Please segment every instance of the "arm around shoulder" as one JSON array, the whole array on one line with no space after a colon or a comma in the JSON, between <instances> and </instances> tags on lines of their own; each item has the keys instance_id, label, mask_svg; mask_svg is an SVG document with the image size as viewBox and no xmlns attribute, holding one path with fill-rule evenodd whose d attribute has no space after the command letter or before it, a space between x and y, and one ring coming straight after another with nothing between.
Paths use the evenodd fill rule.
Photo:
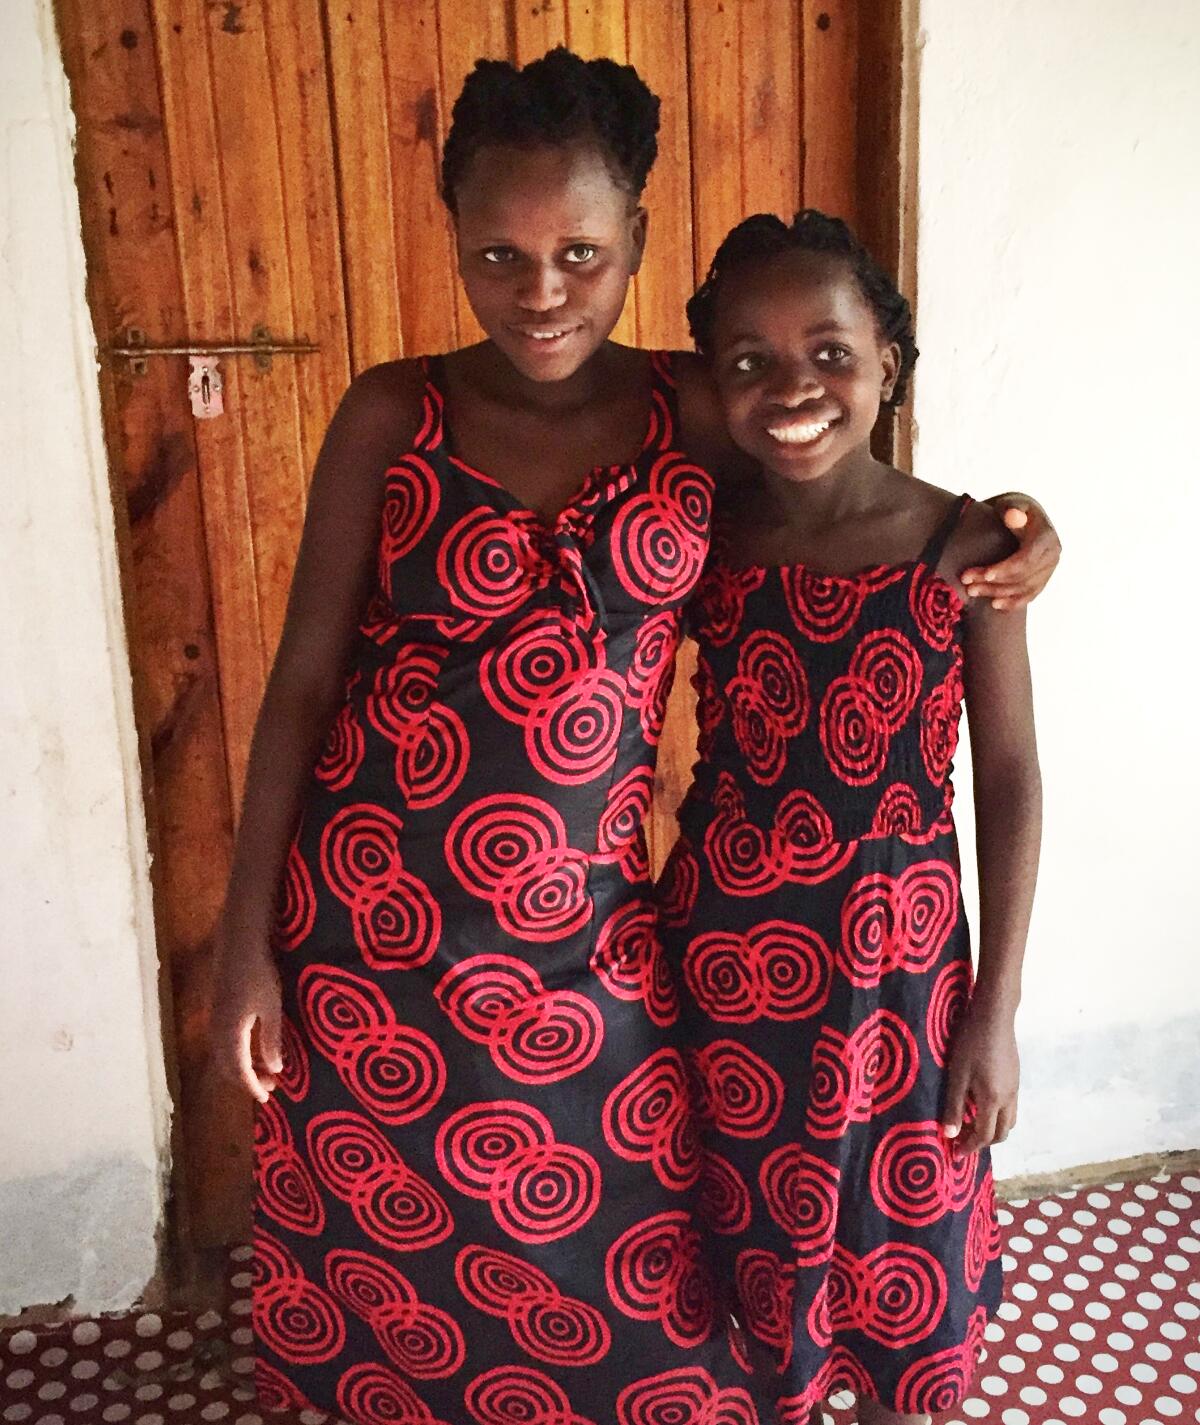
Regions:
<instances>
[{"instance_id":1,"label":"arm around shoulder","mask_svg":"<svg viewBox=\"0 0 1200 1425\"><path fill-rule=\"evenodd\" d=\"M1058 534L1042 506L1027 495L1011 492L991 497L986 503L996 511L1018 542L1015 551L999 562L983 563L963 571L962 577L968 594L972 599L989 600L997 609L1010 610L1022 607L1040 594L1056 570L1062 550Z\"/></svg>"}]
</instances>

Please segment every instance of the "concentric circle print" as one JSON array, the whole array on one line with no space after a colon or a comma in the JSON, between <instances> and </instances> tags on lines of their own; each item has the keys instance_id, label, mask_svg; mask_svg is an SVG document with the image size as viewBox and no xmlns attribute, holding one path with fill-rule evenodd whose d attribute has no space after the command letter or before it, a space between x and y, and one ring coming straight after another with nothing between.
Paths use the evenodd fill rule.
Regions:
<instances>
[{"instance_id":1,"label":"concentric circle print","mask_svg":"<svg viewBox=\"0 0 1200 1425\"><path fill-rule=\"evenodd\" d=\"M801 1148L799 1144L786 1144L772 1152L762 1163L759 1178L767 1208L772 1218L793 1244L798 1266L815 1266L831 1258L838 1210L839 1169Z\"/></svg>"},{"instance_id":2,"label":"concentric circle print","mask_svg":"<svg viewBox=\"0 0 1200 1425\"><path fill-rule=\"evenodd\" d=\"M284 1360L299 1365L314 1365L330 1360L339 1353L345 1343L345 1323L337 1305L322 1288L305 1277L297 1260L284 1245L260 1229L255 1234L253 1317L255 1329L273 1352Z\"/></svg>"},{"instance_id":3,"label":"concentric circle print","mask_svg":"<svg viewBox=\"0 0 1200 1425\"><path fill-rule=\"evenodd\" d=\"M759 1417L750 1394L741 1387L721 1387L706 1369L685 1366L664 1371L625 1387L619 1395L617 1403L617 1425L758 1425Z\"/></svg>"},{"instance_id":4,"label":"concentric circle print","mask_svg":"<svg viewBox=\"0 0 1200 1425\"><path fill-rule=\"evenodd\" d=\"M532 588L544 587L552 576L552 569L535 549L531 535L516 518L507 518L481 507L463 516L446 533L437 553L437 574L453 605L468 615L494 619L513 614L527 601Z\"/></svg>"},{"instance_id":5,"label":"concentric circle print","mask_svg":"<svg viewBox=\"0 0 1200 1425\"><path fill-rule=\"evenodd\" d=\"M561 785L578 785L589 782L610 770L615 761L622 724L625 693L623 681L609 670L600 670L576 676L562 691L535 704L524 721L526 747L533 766L549 781Z\"/></svg>"},{"instance_id":6,"label":"concentric circle print","mask_svg":"<svg viewBox=\"0 0 1200 1425\"><path fill-rule=\"evenodd\" d=\"M657 605L667 598L677 599L686 595L698 580L708 548L713 486L709 474L670 452L654 462L647 479L645 492L624 502L614 518L611 541L614 572L626 593L640 602Z\"/></svg>"},{"instance_id":7,"label":"concentric circle print","mask_svg":"<svg viewBox=\"0 0 1200 1425\"><path fill-rule=\"evenodd\" d=\"M631 1162L648 1162L660 1182L669 1190L681 1191L695 1183L700 1171L699 1145L691 1123L687 1076L681 1054L673 1048L659 1050L627 1075L607 1097L602 1120L606 1143L617 1155Z\"/></svg>"},{"instance_id":8,"label":"concentric circle print","mask_svg":"<svg viewBox=\"0 0 1200 1425\"><path fill-rule=\"evenodd\" d=\"M807 639L820 643L834 642L844 637L857 620L866 596L866 590L860 579L814 575L799 565L781 567L779 572L786 603L792 619L800 633Z\"/></svg>"},{"instance_id":9,"label":"concentric circle print","mask_svg":"<svg viewBox=\"0 0 1200 1425\"><path fill-rule=\"evenodd\" d=\"M285 951L295 950L311 933L316 915L316 897L311 875L297 845L293 842L289 850L274 909L273 940L276 946Z\"/></svg>"},{"instance_id":10,"label":"concentric circle print","mask_svg":"<svg viewBox=\"0 0 1200 1425\"><path fill-rule=\"evenodd\" d=\"M514 1155L502 1174L498 1175L490 1204L498 1225L516 1240L531 1244L557 1240L579 1230L592 1216L599 1206L601 1183L599 1167L591 1155L572 1145L554 1143L527 1148Z\"/></svg>"},{"instance_id":11,"label":"concentric circle print","mask_svg":"<svg viewBox=\"0 0 1200 1425\"><path fill-rule=\"evenodd\" d=\"M968 1004L971 987L970 961L964 959L951 961L940 972L931 991L926 1017L926 1034L931 1056L939 1068L946 1068L955 1029Z\"/></svg>"},{"instance_id":12,"label":"concentric circle print","mask_svg":"<svg viewBox=\"0 0 1200 1425\"><path fill-rule=\"evenodd\" d=\"M736 1040L724 1038L692 1051L702 1097L700 1112L722 1133L735 1138L760 1138L772 1131L778 1121L784 1097L783 1080L771 1065Z\"/></svg>"},{"instance_id":13,"label":"concentric circle print","mask_svg":"<svg viewBox=\"0 0 1200 1425\"><path fill-rule=\"evenodd\" d=\"M914 709L920 693L923 674L922 664L916 649L904 634L895 629L880 629L867 634L857 646L849 666L849 675L864 684L878 708L889 736L897 733Z\"/></svg>"},{"instance_id":14,"label":"concentric circle print","mask_svg":"<svg viewBox=\"0 0 1200 1425\"><path fill-rule=\"evenodd\" d=\"M859 787L868 785L879 778L885 767L889 742L887 722L870 689L858 678L843 676L830 683L821 702L819 728L821 745L830 769L836 777L850 786Z\"/></svg>"}]
</instances>

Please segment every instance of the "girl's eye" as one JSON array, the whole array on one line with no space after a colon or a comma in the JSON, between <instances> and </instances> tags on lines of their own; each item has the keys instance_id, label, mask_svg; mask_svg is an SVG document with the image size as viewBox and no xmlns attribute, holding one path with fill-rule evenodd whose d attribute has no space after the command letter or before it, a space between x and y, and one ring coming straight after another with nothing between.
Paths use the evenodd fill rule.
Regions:
<instances>
[{"instance_id":1,"label":"girl's eye","mask_svg":"<svg viewBox=\"0 0 1200 1425\"><path fill-rule=\"evenodd\" d=\"M596 254L597 250L595 246L584 243L577 243L568 248L565 255L567 262L573 265L581 265L590 261Z\"/></svg>"},{"instance_id":2,"label":"girl's eye","mask_svg":"<svg viewBox=\"0 0 1200 1425\"><path fill-rule=\"evenodd\" d=\"M484 249L482 255L485 262L494 265L506 264L514 260L515 256L513 249L501 246Z\"/></svg>"},{"instance_id":3,"label":"girl's eye","mask_svg":"<svg viewBox=\"0 0 1200 1425\"><path fill-rule=\"evenodd\" d=\"M839 364L847 360L851 355L849 349L839 344L831 343L821 348L817 355L819 360L833 364Z\"/></svg>"},{"instance_id":4,"label":"girl's eye","mask_svg":"<svg viewBox=\"0 0 1200 1425\"><path fill-rule=\"evenodd\" d=\"M765 359L760 353L746 353L732 360L732 369L739 374L751 374L761 369Z\"/></svg>"}]
</instances>

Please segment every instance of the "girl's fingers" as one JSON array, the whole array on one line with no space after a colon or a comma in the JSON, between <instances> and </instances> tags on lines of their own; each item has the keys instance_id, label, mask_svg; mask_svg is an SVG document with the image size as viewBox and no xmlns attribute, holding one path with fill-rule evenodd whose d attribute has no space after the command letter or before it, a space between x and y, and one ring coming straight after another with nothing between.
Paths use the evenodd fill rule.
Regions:
<instances>
[{"instance_id":1,"label":"girl's fingers","mask_svg":"<svg viewBox=\"0 0 1200 1425\"><path fill-rule=\"evenodd\" d=\"M968 598L973 599L990 601L994 607L1018 607L1030 601L1039 591L1038 586L1011 583L1006 585L983 584L968 586Z\"/></svg>"},{"instance_id":2,"label":"girl's fingers","mask_svg":"<svg viewBox=\"0 0 1200 1425\"><path fill-rule=\"evenodd\" d=\"M1039 553L1036 549L1023 547L1007 558L991 566L974 566L963 571L961 581L969 591L994 587L1040 585L1053 569L1053 561L1047 550Z\"/></svg>"},{"instance_id":3,"label":"girl's fingers","mask_svg":"<svg viewBox=\"0 0 1200 1425\"><path fill-rule=\"evenodd\" d=\"M1006 1140L1015 1125L1015 1105L1010 1103L1003 1106L997 1114L994 1143L1000 1143Z\"/></svg>"},{"instance_id":4,"label":"girl's fingers","mask_svg":"<svg viewBox=\"0 0 1200 1425\"><path fill-rule=\"evenodd\" d=\"M237 1061L239 1078L253 1098L260 1103L267 1103L273 1083L268 1087L260 1077L255 1067L252 1046L253 1033L257 1017L247 1016L242 1022L239 1028L237 1043Z\"/></svg>"},{"instance_id":5,"label":"girl's fingers","mask_svg":"<svg viewBox=\"0 0 1200 1425\"><path fill-rule=\"evenodd\" d=\"M966 1106L966 1078L956 1067L956 1061L952 1059L947 1079L945 1103L941 1118L943 1131L947 1139L953 1140L958 1138L961 1133Z\"/></svg>"},{"instance_id":6,"label":"girl's fingers","mask_svg":"<svg viewBox=\"0 0 1200 1425\"><path fill-rule=\"evenodd\" d=\"M276 999L270 1009L259 1017L259 1043L261 1059L271 1077L282 1071L282 1046L281 1003Z\"/></svg>"},{"instance_id":7,"label":"girl's fingers","mask_svg":"<svg viewBox=\"0 0 1200 1425\"><path fill-rule=\"evenodd\" d=\"M995 1131L997 1113L994 1108L979 1110L963 1135L959 1145L960 1152L968 1153L977 1152L992 1142Z\"/></svg>"}]
</instances>

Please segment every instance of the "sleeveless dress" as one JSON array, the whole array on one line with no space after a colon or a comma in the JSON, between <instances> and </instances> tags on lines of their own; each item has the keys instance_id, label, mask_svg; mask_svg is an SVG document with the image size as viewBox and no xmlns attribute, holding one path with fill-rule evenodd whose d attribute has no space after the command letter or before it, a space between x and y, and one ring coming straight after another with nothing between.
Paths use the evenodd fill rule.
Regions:
<instances>
[{"instance_id":1,"label":"sleeveless dress","mask_svg":"<svg viewBox=\"0 0 1200 1425\"><path fill-rule=\"evenodd\" d=\"M660 951L643 829L685 601L699 578L709 545L713 481L676 448L677 414L669 356L654 355L648 430L633 464L595 470L552 526L454 455L434 361L427 362L422 426L412 449L387 470L376 579L342 702L310 783L280 893L274 929L285 1016L285 1072L256 1123L256 1235L253 1301L260 1401L268 1407L319 1407L358 1425L632 1425L675 1419L754 1425L758 1417L701 1255L691 1196L700 1161L677 1034L678 998Z\"/></svg>"},{"instance_id":2,"label":"sleeveless dress","mask_svg":"<svg viewBox=\"0 0 1200 1425\"><path fill-rule=\"evenodd\" d=\"M811 1405L844 1388L900 1412L938 1411L962 1401L974 1369L986 1323L1001 1299L1000 1246L989 1157L952 1151L938 1124L949 1045L972 984L949 779L962 701L959 596L934 571L966 501L963 497L915 563L872 567L848 577L819 576L802 566L739 568L719 538L690 615L698 643L699 761L680 815L681 835L660 882L665 945L683 992L705 1159L701 1199L711 1255L735 1293L734 1312L750 1335L763 1375L775 1381L780 1421L807 1425Z\"/></svg>"}]
</instances>

